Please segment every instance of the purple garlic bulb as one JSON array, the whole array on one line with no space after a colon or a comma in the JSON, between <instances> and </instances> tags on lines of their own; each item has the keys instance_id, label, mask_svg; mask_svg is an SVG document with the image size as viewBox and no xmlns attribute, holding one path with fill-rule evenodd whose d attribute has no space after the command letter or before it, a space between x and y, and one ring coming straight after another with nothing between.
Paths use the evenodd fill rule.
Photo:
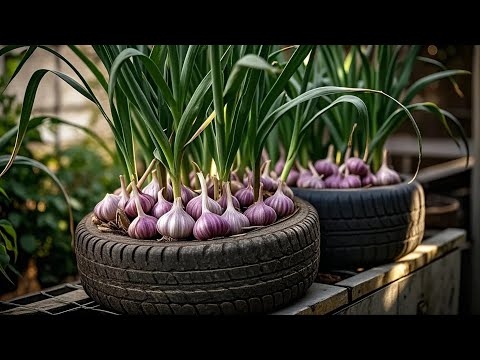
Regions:
<instances>
[{"instance_id":1,"label":"purple garlic bulb","mask_svg":"<svg viewBox=\"0 0 480 360\"><path fill-rule=\"evenodd\" d=\"M154 198L155 201L157 201L158 192L160 191L160 186L155 169L152 173L152 180L149 184L144 187L142 192L145 194L149 195Z\"/></svg>"},{"instance_id":2,"label":"purple garlic bulb","mask_svg":"<svg viewBox=\"0 0 480 360\"><path fill-rule=\"evenodd\" d=\"M308 179L309 180L306 180L304 185L308 188L318 189L322 189L326 187L322 177L325 175L319 175L312 163L311 161L308 161L308 166L312 174Z\"/></svg>"},{"instance_id":3,"label":"purple garlic bulb","mask_svg":"<svg viewBox=\"0 0 480 360\"><path fill-rule=\"evenodd\" d=\"M343 189L356 188L360 188L362 185L360 178L358 175L347 175L340 181L339 188Z\"/></svg>"},{"instance_id":4,"label":"purple garlic bulb","mask_svg":"<svg viewBox=\"0 0 480 360\"><path fill-rule=\"evenodd\" d=\"M235 208L232 200L234 199L231 193L228 181L224 186L227 202L226 210L221 216L226 220L229 225L229 231L226 235L231 235L238 234L243 232L243 228L251 225L247 217L236 209Z\"/></svg>"},{"instance_id":5,"label":"purple garlic bulb","mask_svg":"<svg viewBox=\"0 0 480 360\"><path fill-rule=\"evenodd\" d=\"M210 211L207 206L208 200L212 200L208 197L206 181L202 173L198 172L197 174L201 184L202 192L201 197L202 201L201 206L201 215L196 222L193 229L193 234L197 240L207 240L212 238L225 236L230 231L230 227L226 219Z\"/></svg>"},{"instance_id":6,"label":"purple garlic bulb","mask_svg":"<svg viewBox=\"0 0 480 360\"><path fill-rule=\"evenodd\" d=\"M376 185L380 186L383 185L389 185L396 184L401 182L401 179L397 172L389 168L387 164L387 150L385 149L384 151L382 164L379 170L377 171L376 176L377 181Z\"/></svg>"},{"instance_id":7,"label":"purple garlic bulb","mask_svg":"<svg viewBox=\"0 0 480 360\"><path fill-rule=\"evenodd\" d=\"M137 188L135 179L133 180L132 187L132 193L129 200L126 205L124 210L127 216L134 219L138 215L135 200L138 197L143 210L145 213L149 213L155 204L156 203L155 199L151 196L142 192Z\"/></svg>"},{"instance_id":8,"label":"purple garlic bulb","mask_svg":"<svg viewBox=\"0 0 480 360\"><path fill-rule=\"evenodd\" d=\"M152 216L156 217L158 219L166 213L171 210L173 204L164 199L163 194L163 192L165 188L163 188L159 191L157 199L158 197L158 199L151 211Z\"/></svg>"},{"instance_id":9,"label":"purple garlic bulb","mask_svg":"<svg viewBox=\"0 0 480 360\"><path fill-rule=\"evenodd\" d=\"M289 215L293 213L295 209L295 205L291 198L285 195L283 191L285 186L286 186L284 182L280 180L280 183L274 195L265 200L265 204L273 208L278 217L281 218Z\"/></svg>"},{"instance_id":10,"label":"purple garlic bulb","mask_svg":"<svg viewBox=\"0 0 480 360\"><path fill-rule=\"evenodd\" d=\"M273 223L276 221L277 217L275 210L269 206L264 203L263 198L263 185L264 184L260 183L259 195L258 200L247 209L244 214L249 220L250 224L256 226L265 226Z\"/></svg>"},{"instance_id":11,"label":"purple garlic bulb","mask_svg":"<svg viewBox=\"0 0 480 360\"><path fill-rule=\"evenodd\" d=\"M226 182L223 186L223 193L219 200L217 201L218 203L222 208L224 210L227 208L228 198L226 187L227 187L227 184ZM237 198L233 196L230 196L233 204L234 208L239 209L240 209L240 204ZM229 188L230 191L230 186L228 186ZM229 184L231 183L229 182L227 183Z\"/></svg>"},{"instance_id":12,"label":"purple garlic bulb","mask_svg":"<svg viewBox=\"0 0 480 360\"><path fill-rule=\"evenodd\" d=\"M186 207L186 211L193 219L198 220L202 214L202 210L203 196L201 195L194 198L188 203ZM207 196L207 202L206 207L213 213L220 215L224 212L222 208L215 200L208 196L208 191L206 182L205 180L203 185L201 182L202 190L202 194L204 191ZM203 180L204 178L202 173ZM204 184L205 190L203 187ZM213 189L213 184L212 187Z\"/></svg>"},{"instance_id":13,"label":"purple garlic bulb","mask_svg":"<svg viewBox=\"0 0 480 360\"><path fill-rule=\"evenodd\" d=\"M324 183L326 188L328 188L335 189L340 188L340 184L343 179L343 177L339 174L334 174L325 179Z\"/></svg>"},{"instance_id":14,"label":"purple garlic bulb","mask_svg":"<svg viewBox=\"0 0 480 360\"><path fill-rule=\"evenodd\" d=\"M362 183L362 186L365 187L375 186L377 181L375 175L371 173L370 168L368 165L368 171L366 175L361 179Z\"/></svg>"},{"instance_id":15,"label":"purple garlic bulb","mask_svg":"<svg viewBox=\"0 0 480 360\"><path fill-rule=\"evenodd\" d=\"M366 176L369 170L368 166L362 159L355 157L350 157L345 161L346 166L351 174L360 176L361 177Z\"/></svg>"},{"instance_id":16,"label":"purple garlic bulb","mask_svg":"<svg viewBox=\"0 0 480 360\"><path fill-rule=\"evenodd\" d=\"M181 197L177 197L174 202L171 210L166 213L157 220L156 227L157 231L163 236L169 238L179 240L187 239L192 236L193 230L195 223L194 219L185 211L184 212Z\"/></svg>"},{"instance_id":17,"label":"purple garlic bulb","mask_svg":"<svg viewBox=\"0 0 480 360\"><path fill-rule=\"evenodd\" d=\"M321 160L316 161L314 166L319 175L324 175L325 178L335 174L338 174L338 166L335 164L333 155L334 151L334 146L330 145L328 149L328 153L326 158Z\"/></svg>"},{"instance_id":18,"label":"purple garlic bulb","mask_svg":"<svg viewBox=\"0 0 480 360\"><path fill-rule=\"evenodd\" d=\"M157 230L156 228L157 220L154 216L146 215L143 211L140 201L139 197L135 197L134 200L137 210L138 215L130 224L128 228L128 235L133 238L140 239L151 239L157 236Z\"/></svg>"},{"instance_id":19,"label":"purple garlic bulb","mask_svg":"<svg viewBox=\"0 0 480 360\"><path fill-rule=\"evenodd\" d=\"M249 182L247 188L239 189L235 195L240 204L242 208L246 208L253 204L254 200L254 195L253 188Z\"/></svg>"},{"instance_id":20,"label":"purple garlic bulb","mask_svg":"<svg viewBox=\"0 0 480 360\"><path fill-rule=\"evenodd\" d=\"M95 216L99 219L104 222L115 221L116 217L117 207L120 200L120 196L107 193L104 198L95 206L94 211Z\"/></svg>"},{"instance_id":21,"label":"purple garlic bulb","mask_svg":"<svg viewBox=\"0 0 480 360\"><path fill-rule=\"evenodd\" d=\"M184 207L185 206L194 198L198 196L198 194L194 192L194 191L187 187L182 184L181 185L181 196Z\"/></svg>"},{"instance_id":22,"label":"purple garlic bulb","mask_svg":"<svg viewBox=\"0 0 480 360\"><path fill-rule=\"evenodd\" d=\"M292 168L289 173L287 178L286 183L289 186L295 186L300 175L300 173L296 170Z\"/></svg>"}]
</instances>

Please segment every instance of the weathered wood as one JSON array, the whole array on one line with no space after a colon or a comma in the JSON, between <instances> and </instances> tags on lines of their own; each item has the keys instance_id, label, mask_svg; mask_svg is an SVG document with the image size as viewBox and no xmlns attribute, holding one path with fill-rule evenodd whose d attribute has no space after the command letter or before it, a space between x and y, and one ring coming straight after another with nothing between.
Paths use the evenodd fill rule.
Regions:
<instances>
[{"instance_id":1,"label":"weathered wood","mask_svg":"<svg viewBox=\"0 0 480 360\"><path fill-rule=\"evenodd\" d=\"M17 307L0 313L0 315L21 315L37 313L39 311L35 309L50 310L65 306L70 302L76 302L84 300L90 297L85 293L83 289L79 289L55 297L43 300L25 305L29 308L23 307Z\"/></svg>"},{"instance_id":2,"label":"weathered wood","mask_svg":"<svg viewBox=\"0 0 480 360\"><path fill-rule=\"evenodd\" d=\"M314 283L307 291L306 295L304 297L293 304L279 311L272 313L272 315L322 315L327 314L343 306L348 304L348 296L347 289L335 286L317 283Z\"/></svg>"},{"instance_id":3,"label":"weathered wood","mask_svg":"<svg viewBox=\"0 0 480 360\"><path fill-rule=\"evenodd\" d=\"M458 313L461 265L461 250L456 250L446 256L441 258L409 275L386 286L353 303L335 314L340 315L374 315L387 314L410 315L428 314L435 315L454 315Z\"/></svg>"},{"instance_id":4,"label":"weathered wood","mask_svg":"<svg viewBox=\"0 0 480 360\"><path fill-rule=\"evenodd\" d=\"M342 315L393 315L397 314L398 284L399 283L395 282L377 291L373 294L360 301L357 302L341 311L335 314Z\"/></svg>"},{"instance_id":5,"label":"weathered wood","mask_svg":"<svg viewBox=\"0 0 480 360\"><path fill-rule=\"evenodd\" d=\"M349 289L350 301L354 301L382 287L407 275L441 257L452 250L460 247L465 241L465 229L453 229L444 230L423 242L411 253L401 258L394 263L381 266L370 269L359 274L336 283L335 285L345 287Z\"/></svg>"},{"instance_id":6,"label":"weathered wood","mask_svg":"<svg viewBox=\"0 0 480 360\"><path fill-rule=\"evenodd\" d=\"M436 315L454 315L458 313L461 265L461 253L459 249L425 267L417 271L405 278L398 281L398 314L405 315L423 314Z\"/></svg>"}]
</instances>

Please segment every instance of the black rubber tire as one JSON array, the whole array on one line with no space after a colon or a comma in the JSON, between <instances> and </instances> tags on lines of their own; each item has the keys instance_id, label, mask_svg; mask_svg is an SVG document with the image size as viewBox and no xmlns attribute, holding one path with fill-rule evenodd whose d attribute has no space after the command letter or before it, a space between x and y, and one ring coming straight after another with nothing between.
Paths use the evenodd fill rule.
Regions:
<instances>
[{"instance_id":1,"label":"black rubber tire","mask_svg":"<svg viewBox=\"0 0 480 360\"><path fill-rule=\"evenodd\" d=\"M317 275L320 255L320 230L317 211L305 201L295 199L298 210L294 215L268 227L252 231L239 237L229 237L215 240L161 243L153 240L135 240L125 236L102 233L91 223L91 213L81 221L76 230L75 252L82 284L87 294L100 304L116 312L132 314L230 314L270 312L285 306L304 295Z\"/></svg>"},{"instance_id":2,"label":"black rubber tire","mask_svg":"<svg viewBox=\"0 0 480 360\"><path fill-rule=\"evenodd\" d=\"M334 269L365 268L393 261L413 251L420 243L424 235L425 221L425 198L422 186L417 181L410 184L405 182L395 185L369 188L365 189L324 189L320 190L296 188L292 188L295 195L309 202L316 207L319 216L322 235L321 250L322 256L321 269Z\"/></svg>"}]
</instances>

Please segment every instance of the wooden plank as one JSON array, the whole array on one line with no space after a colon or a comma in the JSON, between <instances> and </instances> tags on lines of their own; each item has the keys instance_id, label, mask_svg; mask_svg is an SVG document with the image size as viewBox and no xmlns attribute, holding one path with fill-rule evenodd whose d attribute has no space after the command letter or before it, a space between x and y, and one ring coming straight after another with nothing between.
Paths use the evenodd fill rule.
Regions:
<instances>
[{"instance_id":1,"label":"wooden plank","mask_svg":"<svg viewBox=\"0 0 480 360\"><path fill-rule=\"evenodd\" d=\"M359 274L341 281L334 285L344 287L349 288L350 301L354 301L390 283L403 277L428 264L456 248L459 248L465 241L465 230L461 229L449 228L435 235L423 242L411 253L401 258L394 263L372 268Z\"/></svg>"},{"instance_id":2,"label":"wooden plank","mask_svg":"<svg viewBox=\"0 0 480 360\"><path fill-rule=\"evenodd\" d=\"M453 315L458 313L461 266L461 250L454 251L426 266L419 269L411 274L396 281L356 301L347 307L335 313L339 315L373 315L388 314L411 315L425 314L438 315Z\"/></svg>"},{"instance_id":3,"label":"wooden plank","mask_svg":"<svg viewBox=\"0 0 480 360\"><path fill-rule=\"evenodd\" d=\"M373 294L357 302L337 313L339 315L396 315L398 311L397 307L398 305L397 301L398 297L398 282L393 283L377 291Z\"/></svg>"},{"instance_id":4,"label":"wooden plank","mask_svg":"<svg viewBox=\"0 0 480 360\"><path fill-rule=\"evenodd\" d=\"M439 164L426 167L420 170L417 176L416 180L422 184L426 183L442 178L453 176L460 173L465 172L466 168L466 156ZM467 169L472 169L475 163L475 158L471 156L469 162Z\"/></svg>"},{"instance_id":5,"label":"wooden plank","mask_svg":"<svg viewBox=\"0 0 480 360\"><path fill-rule=\"evenodd\" d=\"M460 282L461 270L461 251L457 250L435 262L422 271L423 275L422 280L425 291L426 314L439 315L457 315L459 308Z\"/></svg>"},{"instance_id":6,"label":"wooden plank","mask_svg":"<svg viewBox=\"0 0 480 360\"><path fill-rule=\"evenodd\" d=\"M26 305L30 308L18 307L14 308L0 313L2 315L21 315L37 313L38 312L36 309L46 310L50 310L68 305L66 303L75 301L76 302L87 299L90 297L85 293L83 289L79 289L55 297L43 300L33 303Z\"/></svg>"},{"instance_id":7,"label":"wooden plank","mask_svg":"<svg viewBox=\"0 0 480 360\"><path fill-rule=\"evenodd\" d=\"M348 304L348 294L347 289L331 285L317 283L313 283L311 287L307 291L306 295L301 299L290 306L270 314L273 315L322 315L327 314L339 308Z\"/></svg>"}]
</instances>

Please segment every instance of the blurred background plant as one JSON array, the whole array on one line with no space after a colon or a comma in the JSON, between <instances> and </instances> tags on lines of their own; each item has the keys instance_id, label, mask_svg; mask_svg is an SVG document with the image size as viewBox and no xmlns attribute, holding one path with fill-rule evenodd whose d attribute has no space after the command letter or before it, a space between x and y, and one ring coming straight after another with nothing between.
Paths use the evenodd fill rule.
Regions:
<instances>
[{"instance_id":1,"label":"blurred background plant","mask_svg":"<svg viewBox=\"0 0 480 360\"><path fill-rule=\"evenodd\" d=\"M77 272L74 255L72 251L67 206L59 188L48 174L35 167L14 165L8 174L0 178L0 186L9 197L0 196L0 227L7 227L6 221L10 222L18 237L18 258L13 269L10 265L6 271L12 282L0 275L0 295L7 293L9 297L67 281L71 281ZM101 151L97 141L88 136L84 137L72 144L64 144L60 147L47 144L42 138L38 126L34 126L27 133L19 155L34 159L46 165L58 178L68 190L75 224L79 222L84 215L93 208L98 198L117 187L119 170L106 151ZM14 95L0 93L0 154L11 154L16 136L7 137L8 133L18 122L21 105ZM5 86L5 80L12 76L18 58L10 57L6 64L7 71L0 79L0 90ZM46 125L53 134L58 130L58 122L51 121ZM0 261L7 259L0 245ZM93 114L89 126L94 126L96 118ZM25 276L21 277L14 273L14 269ZM108 168L108 172L98 170ZM11 266L13 256L9 256Z\"/></svg>"},{"instance_id":2,"label":"blurred background plant","mask_svg":"<svg viewBox=\"0 0 480 360\"><path fill-rule=\"evenodd\" d=\"M291 80L289 92L294 95L317 86L328 86L357 87L380 90L397 99L417 116L420 111L433 115L428 119L433 121L429 126L443 129L456 143L460 148L460 138L468 153L467 136L461 123L456 116L437 103L438 98L424 91L443 79L450 86L449 93L462 99L464 95L457 81L463 75L470 75L469 70L449 69L440 61L434 58L430 52L425 57L420 46L384 45L353 46L333 45L317 46L316 59L311 70L307 73L307 61ZM332 143L337 151L343 154L347 146L348 138L354 123L359 122L354 107L347 105L342 105L327 114L322 115L324 122L314 122L309 128L299 153L299 160L305 166L308 159L316 160L326 156L328 145ZM368 135L368 158L372 163L373 170L377 170L380 166L384 147L388 139L401 128L407 118L406 114L398 108L394 102L378 94L358 95L365 101L369 113L370 125ZM278 128L278 132L270 137L270 144L276 144L278 135L287 151L293 131L293 124L315 114L316 106L308 106L304 112L291 113L287 115ZM367 141L367 135L363 127L359 127L355 133L353 141L353 150L362 157ZM415 67L423 64L429 65L428 72L415 77ZM329 102L338 97L333 95L332 99L319 99L317 103ZM272 147L272 161L276 161L278 155ZM309 84L303 89L301 85L306 80Z\"/></svg>"}]
</instances>

